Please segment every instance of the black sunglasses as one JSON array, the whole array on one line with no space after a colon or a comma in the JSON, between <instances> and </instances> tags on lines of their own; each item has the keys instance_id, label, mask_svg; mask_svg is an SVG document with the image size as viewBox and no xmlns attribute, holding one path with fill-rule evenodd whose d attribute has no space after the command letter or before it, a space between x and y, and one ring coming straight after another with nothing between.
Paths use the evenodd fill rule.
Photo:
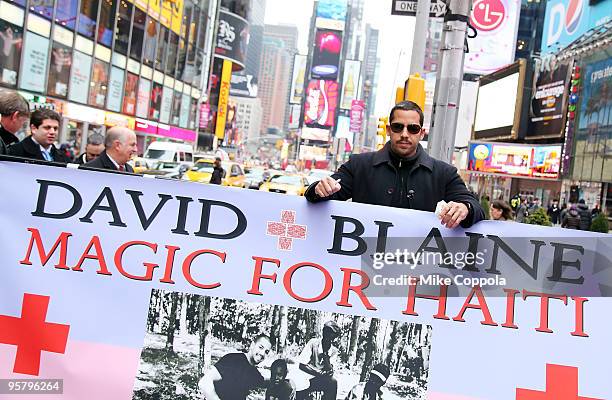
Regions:
<instances>
[{"instance_id":1,"label":"black sunglasses","mask_svg":"<svg viewBox=\"0 0 612 400\"><path fill-rule=\"evenodd\" d=\"M392 132L397 133L402 133L405 127L409 133L412 134L417 134L421 132L422 128L419 124L413 123L405 125L401 123L400 123L395 122L390 124L390 128Z\"/></svg>"}]
</instances>

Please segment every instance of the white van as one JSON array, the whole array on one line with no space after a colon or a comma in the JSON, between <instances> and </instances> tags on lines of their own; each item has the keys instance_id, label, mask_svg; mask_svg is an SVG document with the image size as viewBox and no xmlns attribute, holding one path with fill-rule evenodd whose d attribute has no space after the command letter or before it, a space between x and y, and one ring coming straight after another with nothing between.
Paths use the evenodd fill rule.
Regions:
<instances>
[{"instance_id":1,"label":"white van","mask_svg":"<svg viewBox=\"0 0 612 400\"><path fill-rule=\"evenodd\" d=\"M151 143L146 150L143 158L145 159L147 163L151 166L159 162L172 162L180 164L184 164L189 166L193 166L193 147L190 145L182 143L160 141L156 141Z\"/></svg>"}]
</instances>

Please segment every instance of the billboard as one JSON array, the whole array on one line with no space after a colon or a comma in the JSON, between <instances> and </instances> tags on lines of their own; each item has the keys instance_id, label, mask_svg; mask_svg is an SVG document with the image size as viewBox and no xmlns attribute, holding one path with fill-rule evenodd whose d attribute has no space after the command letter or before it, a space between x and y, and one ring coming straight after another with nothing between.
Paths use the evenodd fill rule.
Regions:
<instances>
[{"instance_id":1,"label":"billboard","mask_svg":"<svg viewBox=\"0 0 612 400\"><path fill-rule=\"evenodd\" d=\"M349 110L353 100L357 99L358 95L359 82L361 63L360 61L352 60L345 60L342 86L342 95L340 108L343 109Z\"/></svg>"},{"instance_id":2,"label":"billboard","mask_svg":"<svg viewBox=\"0 0 612 400\"><path fill-rule=\"evenodd\" d=\"M73 61L70 79L69 94L69 100L81 103L87 103L88 95L90 84L90 77L92 61L92 57L78 51L75 51L73 55Z\"/></svg>"},{"instance_id":3,"label":"billboard","mask_svg":"<svg viewBox=\"0 0 612 400\"><path fill-rule=\"evenodd\" d=\"M525 60L520 60L510 66L480 79L474 124L473 139L507 139L511 138L516 139L518 135L518 125L520 121L520 116L525 69Z\"/></svg>"},{"instance_id":4,"label":"billboard","mask_svg":"<svg viewBox=\"0 0 612 400\"><path fill-rule=\"evenodd\" d=\"M253 98L257 97L258 89L257 77L255 77L251 74L248 74L243 70L232 74L231 78L230 95L240 97L248 97Z\"/></svg>"},{"instance_id":5,"label":"billboard","mask_svg":"<svg viewBox=\"0 0 612 400\"><path fill-rule=\"evenodd\" d=\"M515 54L515 48L521 2L520 0L475 0L470 18L470 24L477 30L477 36L472 39L468 39L469 51L465 56L465 72L482 75L491 73L513 62Z\"/></svg>"},{"instance_id":6,"label":"billboard","mask_svg":"<svg viewBox=\"0 0 612 400\"><path fill-rule=\"evenodd\" d=\"M320 0L317 5L316 20L316 27L327 29L344 30L347 13L347 0Z\"/></svg>"},{"instance_id":7,"label":"billboard","mask_svg":"<svg viewBox=\"0 0 612 400\"><path fill-rule=\"evenodd\" d=\"M338 85L335 81L314 80L309 83L307 90L307 97L305 107L304 121L307 126L314 127L323 127L328 128L333 127L336 113L338 98Z\"/></svg>"},{"instance_id":8,"label":"billboard","mask_svg":"<svg viewBox=\"0 0 612 400\"><path fill-rule=\"evenodd\" d=\"M542 42L541 53L555 53L564 48L588 31L612 20L611 14L612 4L612 0L605 0L597 3L587 0L549 0L546 5L546 12L542 34Z\"/></svg>"},{"instance_id":9,"label":"billboard","mask_svg":"<svg viewBox=\"0 0 612 400\"><path fill-rule=\"evenodd\" d=\"M314 52L311 69L311 78L316 79L337 80L338 76L339 64L342 45L342 33L338 31L328 30L322 30L320 29L316 31Z\"/></svg>"},{"instance_id":10,"label":"billboard","mask_svg":"<svg viewBox=\"0 0 612 400\"><path fill-rule=\"evenodd\" d=\"M471 142L469 148L468 170L486 173L528 178L545 179L559 179L561 145L523 145L507 143L477 142Z\"/></svg>"},{"instance_id":11,"label":"billboard","mask_svg":"<svg viewBox=\"0 0 612 400\"><path fill-rule=\"evenodd\" d=\"M45 92L45 81L46 69L49 52L49 40L45 38L30 32L26 32L25 37L26 39L23 53L24 57L22 72L23 72L21 84L22 89L30 90L36 92Z\"/></svg>"},{"instance_id":12,"label":"billboard","mask_svg":"<svg viewBox=\"0 0 612 400\"><path fill-rule=\"evenodd\" d=\"M350 131L354 133L360 133L362 129L364 118L365 102L362 100L353 100L351 104L350 121Z\"/></svg>"},{"instance_id":13,"label":"billboard","mask_svg":"<svg viewBox=\"0 0 612 400\"><path fill-rule=\"evenodd\" d=\"M305 55L296 54L294 58L294 63L291 87L289 104L301 104L303 95L303 90L307 60L307 56Z\"/></svg>"},{"instance_id":14,"label":"billboard","mask_svg":"<svg viewBox=\"0 0 612 400\"><path fill-rule=\"evenodd\" d=\"M217 35L217 42L215 50L215 57L222 58L231 61L233 70L236 71L244 69L245 65L247 46L248 46L249 26L248 21L238 15L229 12L224 10L220 10Z\"/></svg>"},{"instance_id":15,"label":"billboard","mask_svg":"<svg viewBox=\"0 0 612 400\"><path fill-rule=\"evenodd\" d=\"M526 137L533 138L549 137L554 138L559 137L563 134L566 110L565 105L567 102L568 88L571 70L568 64L557 64L554 58L550 58L549 62L537 64L533 83L532 96L530 108L530 118Z\"/></svg>"},{"instance_id":16,"label":"billboard","mask_svg":"<svg viewBox=\"0 0 612 400\"><path fill-rule=\"evenodd\" d=\"M330 133L329 129L302 127L301 138L304 139L328 142L330 137Z\"/></svg>"}]
</instances>

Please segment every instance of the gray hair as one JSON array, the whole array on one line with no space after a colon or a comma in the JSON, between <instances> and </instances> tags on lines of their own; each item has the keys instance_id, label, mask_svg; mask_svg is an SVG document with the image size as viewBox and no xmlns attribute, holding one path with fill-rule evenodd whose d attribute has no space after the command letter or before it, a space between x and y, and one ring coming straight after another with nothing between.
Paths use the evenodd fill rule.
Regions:
<instances>
[{"instance_id":1,"label":"gray hair","mask_svg":"<svg viewBox=\"0 0 612 400\"><path fill-rule=\"evenodd\" d=\"M107 130L104 142L106 150L112 147L113 143L117 140L124 144L127 140L127 134L133 132L129 128L123 127L119 127L115 126Z\"/></svg>"},{"instance_id":2,"label":"gray hair","mask_svg":"<svg viewBox=\"0 0 612 400\"><path fill-rule=\"evenodd\" d=\"M0 115L4 116L8 116L13 114L17 112L22 116L30 116L30 109L29 104L21 95L14 91L4 90L0 90Z\"/></svg>"},{"instance_id":3,"label":"gray hair","mask_svg":"<svg viewBox=\"0 0 612 400\"><path fill-rule=\"evenodd\" d=\"M98 133L94 133L88 137L87 142L88 145L95 145L95 146L104 144L105 143L105 139L104 136Z\"/></svg>"}]
</instances>

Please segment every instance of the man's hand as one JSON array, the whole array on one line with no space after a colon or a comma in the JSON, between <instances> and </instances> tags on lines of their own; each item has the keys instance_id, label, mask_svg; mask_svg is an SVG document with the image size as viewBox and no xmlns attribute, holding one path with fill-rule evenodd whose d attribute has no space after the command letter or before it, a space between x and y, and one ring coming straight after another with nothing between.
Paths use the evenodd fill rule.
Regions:
<instances>
[{"instance_id":1,"label":"man's hand","mask_svg":"<svg viewBox=\"0 0 612 400\"><path fill-rule=\"evenodd\" d=\"M318 182L318 183L315 187L315 192L319 197L323 198L328 197L341 190L340 179L336 180L329 176L326 176Z\"/></svg>"},{"instance_id":2,"label":"man's hand","mask_svg":"<svg viewBox=\"0 0 612 400\"><path fill-rule=\"evenodd\" d=\"M456 227L468 216L469 212L468 208L465 204L452 201L445 205L439 215L442 224L446 226L447 228L452 229Z\"/></svg>"}]
</instances>

